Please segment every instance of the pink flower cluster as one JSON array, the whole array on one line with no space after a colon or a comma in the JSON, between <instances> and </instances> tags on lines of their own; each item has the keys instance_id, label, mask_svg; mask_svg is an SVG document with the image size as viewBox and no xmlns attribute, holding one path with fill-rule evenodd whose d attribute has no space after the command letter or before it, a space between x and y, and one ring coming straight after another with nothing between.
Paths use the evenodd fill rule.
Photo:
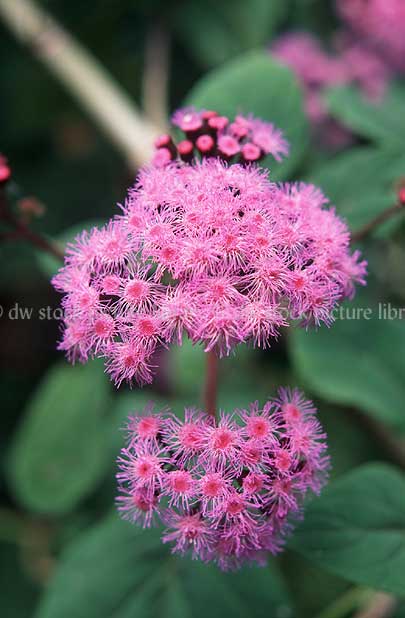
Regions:
<instances>
[{"instance_id":1,"label":"pink flower cluster","mask_svg":"<svg viewBox=\"0 0 405 618\"><path fill-rule=\"evenodd\" d=\"M218 157L228 162L246 164L260 161L267 155L271 155L279 162L283 156L288 154L288 144L283 137L282 133L272 124L250 116L237 115L233 121L211 110L198 111L193 108L189 107L175 111L171 121L185 134L185 138L175 145L171 135L162 135L156 141L155 145L157 150L153 160L154 165L160 167L164 166L177 158L190 163L196 156L205 157Z\"/></svg>"},{"instance_id":2,"label":"pink flower cluster","mask_svg":"<svg viewBox=\"0 0 405 618\"><path fill-rule=\"evenodd\" d=\"M346 145L351 139L350 132L330 117L323 96L325 90L329 87L347 84L354 84L358 86L366 98L377 103L381 99L392 76L392 69L376 51L363 41L346 32L339 32L334 41L335 52L327 52L315 36L305 32L296 32L284 35L276 40L271 49L272 53L295 72L304 90L306 111L317 134L325 144L336 148Z\"/></svg>"},{"instance_id":3,"label":"pink flower cluster","mask_svg":"<svg viewBox=\"0 0 405 618\"><path fill-rule=\"evenodd\" d=\"M336 0L338 11L356 37L365 41L385 59L388 64L398 71L403 73L405 69L405 2L401 0Z\"/></svg>"},{"instance_id":4,"label":"pink flower cluster","mask_svg":"<svg viewBox=\"0 0 405 618\"><path fill-rule=\"evenodd\" d=\"M121 452L117 477L119 484L118 508L124 518L147 527L161 520L167 527L162 538L163 542L172 544L172 552L183 554L190 552L193 558L217 563L224 570L239 568L244 562L256 562L264 566L268 551L274 554L280 551L295 519L301 514L304 497L310 491L318 493L326 481L329 466L324 433L315 416L316 411L311 402L305 400L299 391L280 389L278 398L267 402L260 410L257 402L251 404L248 410L238 410L232 415L221 413L219 420L193 409L186 409L184 422L166 410L155 414L150 406L142 414L130 418L127 428L127 446Z\"/></svg>"},{"instance_id":5,"label":"pink flower cluster","mask_svg":"<svg viewBox=\"0 0 405 618\"><path fill-rule=\"evenodd\" d=\"M332 209L325 208L327 200L319 189L311 185L299 184L277 185L269 181L266 171L254 166L229 165L217 158L207 158L192 164L176 161L162 168L150 167L141 171L135 187L130 190L122 213L103 228L84 232L68 247L65 265L53 280L55 287L64 293L64 334L59 348L66 351L70 359L84 361L93 356L105 357L108 371L117 385L124 381L152 382L152 355L157 346L182 343L183 335L221 356L228 355L235 346L245 342L260 347L268 346L281 328L298 319L305 325L332 322L334 309L339 301L354 294L354 282L364 283L366 264L359 259L359 252L350 253L348 228Z\"/></svg>"}]
</instances>

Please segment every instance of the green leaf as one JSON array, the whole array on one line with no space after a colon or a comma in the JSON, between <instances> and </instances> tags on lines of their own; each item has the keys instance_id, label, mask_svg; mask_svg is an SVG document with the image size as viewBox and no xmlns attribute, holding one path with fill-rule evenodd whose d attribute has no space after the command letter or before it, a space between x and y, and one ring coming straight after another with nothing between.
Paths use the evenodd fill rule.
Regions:
<instances>
[{"instance_id":1,"label":"green leaf","mask_svg":"<svg viewBox=\"0 0 405 618\"><path fill-rule=\"evenodd\" d=\"M315 563L351 581L402 596L405 595L404 579L405 567L405 477L394 468L384 464L369 464L356 469L333 483L326 489L319 499L314 500L307 509L305 519L295 532L290 542L291 547Z\"/></svg>"},{"instance_id":2,"label":"green leaf","mask_svg":"<svg viewBox=\"0 0 405 618\"><path fill-rule=\"evenodd\" d=\"M272 59L269 53L261 52L249 52L210 72L196 84L187 98L186 104L201 108L211 108L231 117L237 113L251 113L265 120L272 122L283 131L291 146L291 155L280 164L269 158L272 178L287 178L297 166L304 156L308 144L307 123L303 110L302 95L296 79L289 70Z\"/></svg>"},{"instance_id":3,"label":"green leaf","mask_svg":"<svg viewBox=\"0 0 405 618\"><path fill-rule=\"evenodd\" d=\"M27 508L42 513L62 514L71 511L82 498L91 491L103 476L108 459L106 453L105 413L109 404L109 384L99 363L93 362L85 366L71 367L67 365L54 367L48 372L29 403L10 449L7 466L8 482L17 499Z\"/></svg>"},{"instance_id":4,"label":"green leaf","mask_svg":"<svg viewBox=\"0 0 405 618\"><path fill-rule=\"evenodd\" d=\"M292 615L285 589L278 573L274 566L253 571L228 574L222 573L215 567L172 556L168 548L161 544L158 531L142 530L111 515L103 522L79 538L63 555L58 569L46 592L35 618L144 618L204 618L209 614L211 618L244 618L248 615L254 618L273 618Z\"/></svg>"},{"instance_id":5,"label":"green leaf","mask_svg":"<svg viewBox=\"0 0 405 618\"><path fill-rule=\"evenodd\" d=\"M352 229L357 230L387 208L396 203L396 185L404 173L405 165L405 158L404 153L394 149L370 148L359 147L343 153L314 169L308 179L321 188L336 207L339 214L345 218ZM388 226L383 226L380 232L390 231L400 223L402 217L395 217Z\"/></svg>"},{"instance_id":6,"label":"green leaf","mask_svg":"<svg viewBox=\"0 0 405 618\"><path fill-rule=\"evenodd\" d=\"M283 574L288 584L290 592L294 600L294 605L298 608L294 618L346 618L346 614L339 615L323 616L322 610L327 607L334 604L335 600L347 591L349 585L347 581L317 566L312 562L310 562L295 551L285 551L280 558L282 566Z\"/></svg>"},{"instance_id":7,"label":"green leaf","mask_svg":"<svg viewBox=\"0 0 405 618\"><path fill-rule=\"evenodd\" d=\"M405 136L405 117L404 113L405 103L405 89L397 85L390 88L382 101L376 103L368 101L357 88L348 86L333 89L327 93L326 98L329 109L332 115L355 133L379 142L395 144L402 147Z\"/></svg>"},{"instance_id":8,"label":"green leaf","mask_svg":"<svg viewBox=\"0 0 405 618\"><path fill-rule=\"evenodd\" d=\"M381 448L378 439L366 432L362 424L353 419L352 411L344 409L338 406L330 406L323 402L319 406L318 418L328 437L328 451L332 460L331 478L333 479L338 477L352 469L371 461L377 460L381 455Z\"/></svg>"},{"instance_id":9,"label":"green leaf","mask_svg":"<svg viewBox=\"0 0 405 618\"><path fill-rule=\"evenodd\" d=\"M285 15L288 9L288 3L284 0L251 0L247 2L243 0L206 0L203 5L197 0L189 0L180 5L173 13L173 23L179 35L196 59L205 67L212 67L234 57L243 52L253 48L262 48L270 41L275 30Z\"/></svg>"},{"instance_id":10,"label":"green leaf","mask_svg":"<svg viewBox=\"0 0 405 618\"><path fill-rule=\"evenodd\" d=\"M96 219L87 221L73 226L65 230L57 237L53 239L55 243L63 249L67 243L73 241L78 234L85 230L89 231L94 227L99 227L103 226L105 222L100 219ZM60 261L55 257L42 251L39 251L35 253L40 268L47 278L49 278L56 274L58 270L62 265Z\"/></svg>"},{"instance_id":11,"label":"green leaf","mask_svg":"<svg viewBox=\"0 0 405 618\"><path fill-rule=\"evenodd\" d=\"M393 615L393 618L405 618L405 602L401 602L399 606Z\"/></svg>"},{"instance_id":12,"label":"green leaf","mask_svg":"<svg viewBox=\"0 0 405 618\"><path fill-rule=\"evenodd\" d=\"M330 329L323 326L317 331L307 331L297 328L290 333L289 348L293 363L298 374L308 389L312 390L315 394L336 403L355 406L378 419L387 423L398 429L405 430L405 419L403 403L405 399L405 357L403 353L405 346L405 332L403 321L399 319L384 319L384 311L389 305L382 303L378 305L371 303L363 294L354 303L346 303L338 310L337 319Z\"/></svg>"},{"instance_id":13,"label":"green leaf","mask_svg":"<svg viewBox=\"0 0 405 618\"><path fill-rule=\"evenodd\" d=\"M2 523L0 519L0 565L1 615L5 618L31 618L40 593L40 588L25 571L23 561L20 554L18 544L2 542Z\"/></svg>"}]
</instances>

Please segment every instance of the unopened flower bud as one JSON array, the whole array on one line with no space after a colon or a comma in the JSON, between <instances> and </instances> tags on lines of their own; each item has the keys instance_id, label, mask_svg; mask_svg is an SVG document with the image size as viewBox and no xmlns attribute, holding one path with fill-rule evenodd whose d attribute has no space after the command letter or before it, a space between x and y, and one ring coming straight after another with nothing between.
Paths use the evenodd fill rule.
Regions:
<instances>
[{"instance_id":1,"label":"unopened flower bud","mask_svg":"<svg viewBox=\"0 0 405 618\"><path fill-rule=\"evenodd\" d=\"M199 136L196 141L196 146L199 151L204 155L205 155L209 154L213 152L215 146L215 142L213 138L209 135L204 134L204 135Z\"/></svg>"},{"instance_id":2,"label":"unopened flower bud","mask_svg":"<svg viewBox=\"0 0 405 618\"><path fill-rule=\"evenodd\" d=\"M183 140L177 144L177 148L180 158L184 161L190 161L193 157L193 153L194 147L193 143L189 140Z\"/></svg>"},{"instance_id":3,"label":"unopened flower bud","mask_svg":"<svg viewBox=\"0 0 405 618\"><path fill-rule=\"evenodd\" d=\"M161 149L163 148L168 149L174 159L177 153L176 148L176 147L171 136L168 134L163 134L159 136L156 139L154 144L156 149Z\"/></svg>"},{"instance_id":4,"label":"unopened flower bud","mask_svg":"<svg viewBox=\"0 0 405 618\"><path fill-rule=\"evenodd\" d=\"M33 217L39 217L43 215L45 211L44 205L36 198L31 196L20 199L17 203L17 208L18 210L24 218L29 220Z\"/></svg>"},{"instance_id":5,"label":"unopened flower bud","mask_svg":"<svg viewBox=\"0 0 405 618\"><path fill-rule=\"evenodd\" d=\"M242 157L245 161L250 162L258 161L260 159L261 155L261 151L259 147L252 143L247 142L249 143L244 144L241 151Z\"/></svg>"},{"instance_id":6,"label":"unopened flower bud","mask_svg":"<svg viewBox=\"0 0 405 618\"><path fill-rule=\"evenodd\" d=\"M9 166L6 158L0 155L0 185L4 185L7 183L11 176L11 170Z\"/></svg>"},{"instance_id":7,"label":"unopened flower bud","mask_svg":"<svg viewBox=\"0 0 405 618\"><path fill-rule=\"evenodd\" d=\"M224 116L216 116L209 119L208 122L209 127L218 131L221 131L225 129L229 122L228 118Z\"/></svg>"}]
</instances>

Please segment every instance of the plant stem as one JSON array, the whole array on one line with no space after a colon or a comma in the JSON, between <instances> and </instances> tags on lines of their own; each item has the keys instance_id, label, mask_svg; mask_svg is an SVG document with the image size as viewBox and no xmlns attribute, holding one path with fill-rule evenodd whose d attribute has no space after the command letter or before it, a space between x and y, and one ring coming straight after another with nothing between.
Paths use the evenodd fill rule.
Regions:
<instances>
[{"instance_id":1,"label":"plant stem","mask_svg":"<svg viewBox=\"0 0 405 618\"><path fill-rule=\"evenodd\" d=\"M48 240L44 237L36 233L29 228L23 224L19 224L16 234L16 238L26 241L39 249L52 255L57 259L62 262L64 261L64 252L53 242Z\"/></svg>"},{"instance_id":2,"label":"plant stem","mask_svg":"<svg viewBox=\"0 0 405 618\"><path fill-rule=\"evenodd\" d=\"M404 208L401 202L400 202L388 208L378 215L373 219L357 231L352 234L352 239L355 243L365 238L377 228L385 222L402 211L404 211Z\"/></svg>"},{"instance_id":3,"label":"plant stem","mask_svg":"<svg viewBox=\"0 0 405 618\"><path fill-rule=\"evenodd\" d=\"M364 607L357 612L354 616L354 618L387 618L391 616L397 608L398 602L394 596L383 592L375 592L373 596L365 603Z\"/></svg>"},{"instance_id":4,"label":"plant stem","mask_svg":"<svg viewBox=\"0 0 405 618\"><path fill-rule=\"evenodd\" d=\"M207 359L206 367L205 400L206 413L215 417L216 413L218 381L218 357L214 351L210 351L206 353Z\"/></svg>"},{"instance_id":5,"label":"plant stem","mask_svg":"<svg viewBox=\"0 0 405 618\"><path fill-rule=\"evenodd\" d=\"M360 587L353 587L346 591L346 592L318 614L315 618L345 618L351 612L356 610L371 598L373 591Z\"/></svg>"},{"instance_id":6,"label":"plant stem","mask_svg":"<svg viewBox=\"0 0 405 618\"><path fill-rule=\"evenodd\" d=\"M157 129L142 116L130 98L120 87L94 57L67 32L45 11L36 5L35 0L0 0L0 16L12 32L22 43L27 45L35 56L45 64L67 89L98 123L101 128L125 156L130 166L137 167L149 162L153 151L153 142L158 133Z\"/></svg>"},{"instance_id":7,"label":"plant stem","mask_svg":"<svg viewBox=\"0 0 405 618\"><path fill-rule=\"evenodd\" d=\"M35 247L54 256L54 257L63 262L64 258L64 253L56 244L30 229L26 224L15 218L8 208L8 204L3 190L0 189L0 221L2 221L11 227L11 231L0 235L0 240L24 240Z\"/></svg>"},{"instance_id":8,"label":"plant stem","mask_svg":"<svg viewBox=\"0 0 405 618\"><path fill-rule=\"evenodd\" d=\"M169 65L169 35L167 31L161 23L155 23L151 27L146 36L145 53L142 92L142 106L145 114L153 124L157 126L163 132L167 130L168 116L168 103L167 99L168 87Z\"/></svg>"}]
</instances>

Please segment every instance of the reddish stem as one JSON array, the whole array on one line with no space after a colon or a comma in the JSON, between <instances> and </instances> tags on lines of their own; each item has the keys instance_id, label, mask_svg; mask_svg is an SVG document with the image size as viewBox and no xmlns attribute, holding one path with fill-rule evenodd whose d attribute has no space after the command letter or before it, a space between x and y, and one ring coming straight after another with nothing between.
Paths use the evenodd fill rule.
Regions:
<instances>
[{"instance_id":1,"label":"reddish stem","mask_svg":"<svg viewBox=\"0 0 405 618\"><path fill-rule=\"evenodd\" d=\"M206 412L215 417L216 412L218 381L218 358L215 352L209 351L207 354L206 375L205 392L205 397L204 395Z\"/></svg>"},{"instance_id":2,"label":"reddish stem","mask_svg":"<svg viewBox=\"0 0 405 618\"><path fill-rule=\"evenodd\" d=\"M12 231L0 235L0 240L24 240L41 250L51 254L59 260L64 261L64 254L62 250L60 250L56 244L48 240L44 237L30 229L27 225L13 216L8 207L7 201L3 191L0 190L0 219L12 228Z\"/></svg>"},{"instance_id":3,"label":"reddish stem","mask_svg":"<svg viewBox=\"0 0 405 618\"><path fill-rule=\"evenodd\" d=\"M55 243L53 243L42 236L34 232L29 228L23 225L18 227L18 234L19 238L28 242L39 249L48 253L52 255L59 260L63 262L64 258L64 254L62 250L59 249Z\"/></svg>"},{"instance_id":4,"label":"reddish stem","mask_svg":"<svg viewBox=\"0 0 405 618\"><path fill-rule=\"evenodd\" d=\"M362 240L375 230L375 229L394 216L404 211L404 207L400 200L399 202L385 210L357 231L352 234L352 240L356 242Z\"/></svg>"}]
</instances>

